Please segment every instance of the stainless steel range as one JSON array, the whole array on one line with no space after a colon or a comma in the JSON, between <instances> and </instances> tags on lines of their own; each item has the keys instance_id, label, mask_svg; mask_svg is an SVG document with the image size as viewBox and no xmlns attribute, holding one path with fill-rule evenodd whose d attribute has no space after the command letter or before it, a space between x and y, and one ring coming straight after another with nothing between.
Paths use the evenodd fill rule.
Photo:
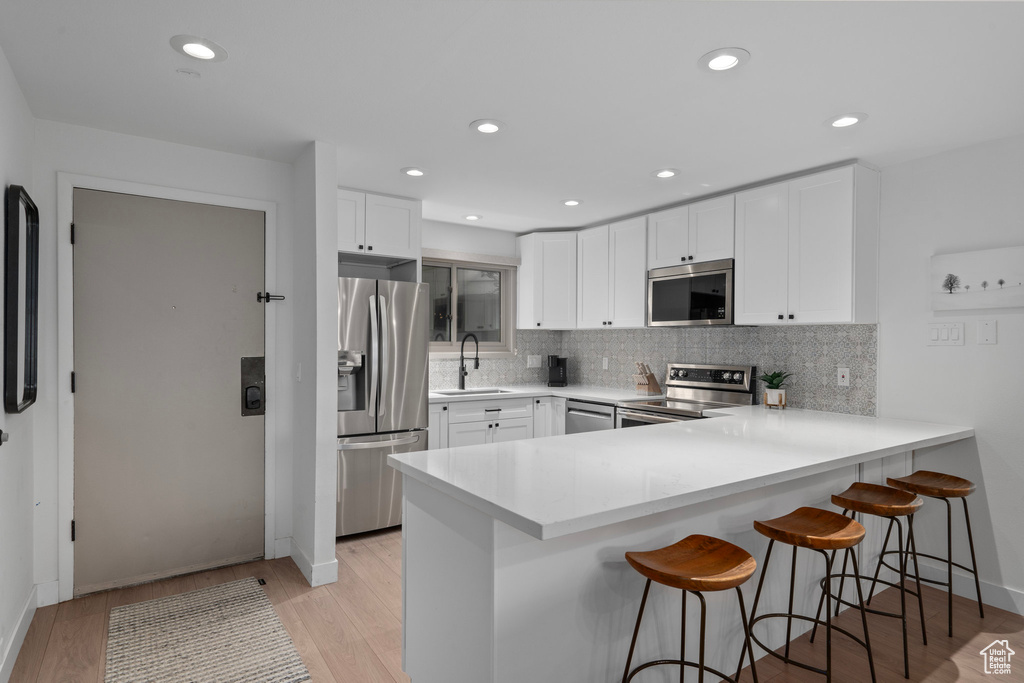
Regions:
<instances>
[{"instance_id":1,"label":"stainless steel range","mask_svg":"<svg viewBox=\"0 0 1024 683\"><path fill-rule=\"evenodd\" d=\"M616 415L616 427L621 428L690 420L703 418L705 409L751 405L757 403L754 391L756 368L751 366L683 364L673 363L667 366L665 399L637 402L622 402L617 404Z\"/></svg>"}]
</instances>

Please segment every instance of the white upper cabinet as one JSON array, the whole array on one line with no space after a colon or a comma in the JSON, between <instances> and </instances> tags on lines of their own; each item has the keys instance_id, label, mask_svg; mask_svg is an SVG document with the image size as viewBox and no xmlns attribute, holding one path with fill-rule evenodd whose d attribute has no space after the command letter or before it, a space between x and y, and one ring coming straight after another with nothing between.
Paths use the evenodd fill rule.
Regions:
<instances>
[{"instance_id":1,"label":"white upper cabinet","mask_svg":"<svg viewBox=\"0 0 1024 683\"><path fill-rule=\"evenodd\" d=\"M856 164L741 193L736 196L735 324L804 323L872 323L876 321L878 218L878 173Z\"/></svg>"},{"instance_id":2,"label":"white upper cabinet","mask_svg":"<svg viewBox=\"0 0 1024 683\"><path fill-rule=\"evenodd\" d=\"M623 328L643 327L645 323L646 263L646 221L644 216L603 226L580 231L577 252L579 280L578 291L578 328L618 327Z\"/></svg>"},{"instance_id":3,"label":"white upper cabinet","mask_svg":"<svg viewBox=\"0 0 1024 683\"><path fill-rule=\"evenodd\" d=\"M648 243L647 268L656 268L730 258L734 257L734 195L727 195L655 213L648 216Z\"/></svg>"},{"instance_id":4,"label":"white upper cabinet","mask_svg":"<svg viewBox=\"0 0 1024 683\"><path fill-rule=\"evenodd\" d=\"M523 329L572 329L576 327L577 309L577 232L547 232L530 234L517 238L517 250L521 260L518 276L518 328Z\"/></svg>"},{"instance_id":5,"label":"white upper cabinet","mask_svg":"<svg viewBox=\"0 0 1024 683\"><path fill-rule=\"evenodd\" d=\"M395 198L339 189L337 202L338 210L338 251L415 259L420 256L421 222L421 205L419 201Z\"/></svg>"}]
</instances>

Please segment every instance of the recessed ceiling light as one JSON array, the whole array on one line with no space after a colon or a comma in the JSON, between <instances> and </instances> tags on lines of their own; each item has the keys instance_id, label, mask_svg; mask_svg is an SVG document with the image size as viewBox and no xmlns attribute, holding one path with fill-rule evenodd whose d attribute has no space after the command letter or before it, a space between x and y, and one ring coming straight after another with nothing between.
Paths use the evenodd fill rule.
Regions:
<instances>
[{"instance_id":1,"label":"recessed ceiling light","mask_svg":"<svg viewBox=\"0 0 1024 683\"><path fill-rule=\"evenodd\" d=\"M469 215L465 216L465 219L471 221L476 221L482 218L481 216L477 215Z\"/></svg>"},{"instance_id":2,"label":"recessed ceiling light","mask_svg":"<svg viewBox=\"0 0 1024 683\"><path fill-rule=\"evenodd\" d=\"M750 58L750 53L743 49L734 47L732 48L721 48L708 53L702 56L698 62L703 67L713 71L723 71L731 69L746 63Z\"/></svg>"},{"instance_id":3,"label":"recessed ceiling light","mask_svg":"<svg viewBox=\"0 0 1024 683\"><path fill-rule=\"evenodd\" d=\"M569 199L568 200L564 200L563 203L566 206L577 206L581 203L579 200Z\"/></svg>"},{"instance_id":4,"label":"recessed ceiling light","mask_svg":"<svg viewBox=\"0 0 1024 683\"><path fill-rule=\"evenodd\" d=\"M674 177L679 172L675 169L662 169L656 171L652 173L655 177L664 179Z\"/></svg>"},{"instance_id":5,"label":"recessed ceiling light","mask_svg":"<svg viewBox=\"0 0 1024 683\"><path fill-rule=\"evenodd\" d=\"M170 41L172 48L183 55L206 62L219 62L227 59L227 52L222 46L211 40L195 36L182 34L174 36Z\"/></svg>"},{"instance_id":6,"label":"recessed ceiling light","mask_svg":"<svg viewBox=\"0 0 1024 683\"><path fill-rule=\"evenodd\" d=\"M505 124L500 121L492 119L480 119L474 121L470 124L470 128L485 134L493 134L505 127Z\"/></svg>"},{"instance_id":7,"label":"recessed ceiling light","mask_svg":"<svg viewBox=\"0 0 1024 683\"><path fill-rule=\"evenodd\" d=\"M851 126L863 121L869 116L865 113L861 112L852 112L828 119L824 124L837 128L843 128Z\"/></svg>"},{"instance_id":8,"label":"recessed ceiling light","mask_svg":"<svg viewBox=\"0 0 1024 683\"><path fill-rule=\"evenodd\" d=\"M406 167L401 169L401 172L409 176L418 177L423 176L425 172L421 169L416 167Z\"/></svg>"}]
</instances>

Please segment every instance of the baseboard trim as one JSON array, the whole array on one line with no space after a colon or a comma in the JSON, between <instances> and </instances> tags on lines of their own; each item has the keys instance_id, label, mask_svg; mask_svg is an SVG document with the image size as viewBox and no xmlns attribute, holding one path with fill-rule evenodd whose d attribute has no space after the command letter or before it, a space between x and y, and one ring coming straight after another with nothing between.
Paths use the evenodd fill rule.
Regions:
<instances>
[{"instance_id":1,"label":"baseboard trim","mask_svg":"<svg viewBox=\"0 0 1024 683\"><path fill-rule=\"evenodd\" d=\"M274 547L275 558L280 558L292 556L292 537L287 537L285 538L279 538L275 540Z\"/></svg>"},{"instance_id":2,"label":"baseboard trim","mask_svg":"<svg viewBox=\"0 0 1024 683\"><path fill-rule=\"evenodd\" d=\"M5 644L0 661L0 682L5 683L9 681L20 650L35 613L38 599L37 594L37 587L34 585L27 598L16 627L13 632L9 641Z\"/></svg>"},{"instance_id":3,"label":"baseboard trim","mask_svg":"<svg viewBox=\"0 0 1024 683\"><path fill-rule=\"evenodd\" d=\"M314 565L297 545L293 543L291 549L291 557L306 579L312 587L334 583L338 581L338 565L336 557L332 557L331 561Z\"/></svg>"},{"instance_id":4,"label":"baseboard trim","mask_svg":"<svg viewBox=\"0 0 1024 683\"><path fill-rule=\"evenodd\" d=\"M989 605L1024 616L1024 591L1019 590L981 580L982 601L985 605ZM972 600L976 599L976 589L973 576L954 567L953 576L953 594ZM920 561L922 577L938 581L945 581L947 577L947 569L945 564L921 557ZM941 586L933 586L941 590L946 590Z\"/></svg>"},{"instance_id":5,"label":"baseboard trim","mask_svg":"<svg viewBox=\"0 0 1024 683\"><path fill-rule=\"evenodd\" d=\"M52 581L46 583L36 584L36 607L42 607L57 604L59 601L59 581Z\"/></svg>"}]
</instances>

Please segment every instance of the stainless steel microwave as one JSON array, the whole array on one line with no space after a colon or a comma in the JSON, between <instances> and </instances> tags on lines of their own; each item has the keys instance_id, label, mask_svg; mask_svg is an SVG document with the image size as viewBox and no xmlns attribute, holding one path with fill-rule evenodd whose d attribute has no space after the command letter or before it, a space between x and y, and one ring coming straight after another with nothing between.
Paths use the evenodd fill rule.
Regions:
<instances>
[{"instance_id":1,"label":"stainless steel microwave","mask_svg":"<svg viewBox=\"0 0 1024 683\"><path fill-rule=\"evenodd\" d=\"M647 326L668 326L733 325L733 258L713 261L648 270L647 313Z\"/></svg>"}]
</instances>

